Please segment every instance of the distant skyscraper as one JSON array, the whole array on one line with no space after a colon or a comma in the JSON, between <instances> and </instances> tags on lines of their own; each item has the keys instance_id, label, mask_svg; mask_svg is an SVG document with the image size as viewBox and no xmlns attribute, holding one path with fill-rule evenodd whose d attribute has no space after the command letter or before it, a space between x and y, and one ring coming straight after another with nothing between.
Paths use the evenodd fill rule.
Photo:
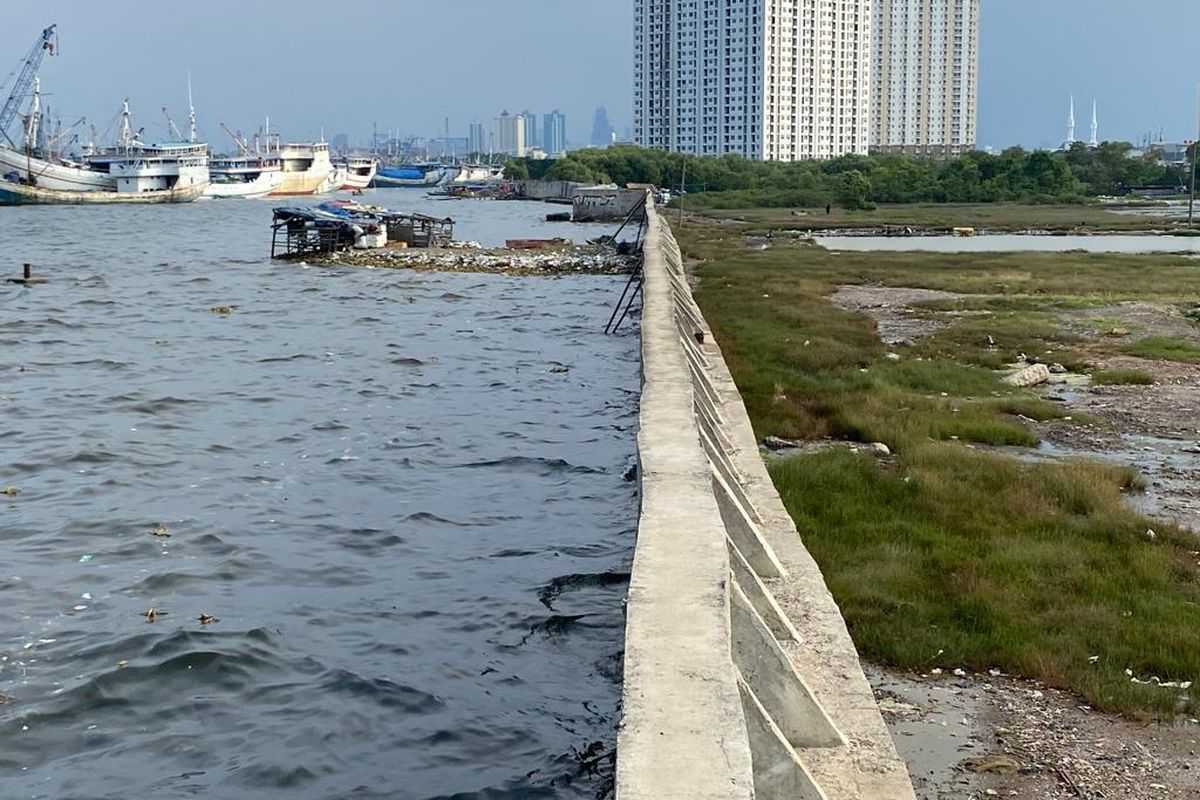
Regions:
<instances>
[{"instance_id":1,"label":"distant skyscraper","mask_svg":"<svg viewBox=\"0 0 1200 800\"><path fill-rule=\"evenodd\" d=\"M529 148L542 147L542 139L539 129L539 123L537 115L527 110L521 114L525 121L525 126L526 146Z\"/></svg>"},{"instance_id":2,"label":"distant skyscraper","mask_svg":"<svg viewBox=\"0 0 1200 800\"><path fill-rule=\"evenodd\" d=\"M870 119L869 97L871 0L634 0L634 140L642 146L695 154L740 154L748 158L775 160L819 159L866 152Z\"/></svg>"},{"instance_id":3,"label":"distant skyscraper","mask_svg":"<svg viewBox=\"0 0 1200 800\"><path fill-rule=\"evenodd\" d=\"M498 146L499 152L518 157L524 157L526 153L526 143L525 118L521 115L511 115L506 109L496 120Z\"/></svg>"},{"instance_id":4,"label":"distant skyscraper","mask_svg":"<svg viewBox=\"0 0 1200 800\"><path fill-rule=\"evenodd\" d=\"M334 136L329 144L332 151L340 153L344 153L349 151L349 138L347 134L343 133L339 133Z\"/></svg>"},{"instance_id":5,"label":"distant skyscraper","mask_svg":"<svg viewBox=\"0 0 1200 800\"><path fill-rule=\"evenodd\" d=\"M595 111L591 141L591 144L596 147L606 147L612 144L613 140L614 129L609 120L606 108L600 105Z\"/></svg>"},{"instance_id":6,"label":"distant skyscraper","mask_svg":"<svg viewBox=\"0 0 1200 800\"><path fill-rule=\"evenodd\" d=\"M469 128L468 143L468 153L473 154L478 154L487 153L489 149L488 137L483 124L478 122L470 124Z\"/></svg>"},{"instance_id":7,"label":"distant skyscraper","mask_svg":"<svg viewBox=\"0 0 1200 800\"><path fill-rule=\"evenodd\" d=\"M1096 100L1094 98L1093 102L1091 132L1089 143L1092 148L1097 148L1099 145L1098 122L1098 112Z\"/></svg>"},{"instance_id":8,"label":"distant skyscraper","mask_svg":"<svg viewBox=\"0 0 1200 800\"><path fill-rule=\"evenodd\" d=\"M881 152L907 152L919 154L955 154L971 150L976 146L980 0L875 0L873 20L872 101L871 150Z\"/></svg>"},{"instance_id":9,"label":"distant skyscraper","mask_svg":"<svg viewBox=\"0 0 1200 800\"><path fill-rule=\"evenodd\" d=\"M564 114L556 110L545 115L543 119L542 138L542 147L549 155L557 155L565 153L567 148L566 125L566 118Z\"/></svg>"}]
</instances>

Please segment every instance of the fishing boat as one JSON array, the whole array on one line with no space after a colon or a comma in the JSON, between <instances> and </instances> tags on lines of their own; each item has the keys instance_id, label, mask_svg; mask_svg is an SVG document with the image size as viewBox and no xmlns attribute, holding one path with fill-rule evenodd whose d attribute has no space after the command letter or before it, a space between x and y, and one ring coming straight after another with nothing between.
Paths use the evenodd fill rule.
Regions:
<instances>
[{"instance_id":1,"label":"fishing boat","mask_svg":"<svg viewBox=\"0 0 1200 800\"><path fill-rule=\"evenodd\" d=\"M57 26L51 25L42 31L16 72L17 76L10 93L0 111L0 175L8 180L55 190L72 191L116 191L116 182L107 172L66 156L59 136L48 135L44 122L38 71L45 56L57 53ZM18 116L23 117L20 141L10 136L9 129ZM31 97L28 113L21 116L20 108L26 95Z\"/></svg>"},{"instance_id":2,"label":"fishing boat","mask_svg":"<svg viewBox=\"0 0 1200 800\"><path fill-rule=\"evenodd\" d=\"M368 156L348 156L336 161L334 165L345 169L346 174L339 188L347 190L362 190L368 188L376 176L379 166L378 160Z\"/></svg>"},{"instance_id":3,"label":"fishing boat","mask_svg":"<svg viewBox=\"0 0 1200 800\"><path fill-rule=\"evenodd\" d=\"M205 193L206 197L221 198L262 198L277 192L283 184L283 169L281 160L277 156L258 154L214 157L210 163L211 181Z\"/></svg>"},{"instance_id":4,"label":"fishing boat","mask_svg":"<svg viewBox=\"0 0 1200 800\"><path fill-rule=\"evenodd\" d=\"M446 178L446 170L439 164L400 164L380 166L374 180L375 186L383 188L414 187L431 187L436 186Z\"/></svg>"},{"instance_id":5,"label":"fishing boat","mask_svg":"<svg viewBox=\"0 0 1200 800\"><path fill-rule=\"evenodd\" d=\"M147 189L136 191L62 191L3 180L0 183L0 206L29 205L81 205L104 204L171 204L192 202L200 198L204 193L208 183L198 183L164 189Z\"/></svg>"},{"instance_id":6,"label":"fishing boat","mask_svg":"<svg viewBox=\"0 0 1200 800\"><path fill-rule=\"evenodd\" d=\"M329 145L323 141L314 143L292 143L280 145L278 151L283 167L283 179L280 187L272 195L309 195L331 190L331 174L335 170L330 158Z\"/></svg>"},{"instance_id":7,"label":"fishing boat","mask_svg":"<svg viewBox=\"0 0 1200 800\"><path fill-rule=\"evenodd\" d=\"M267 196L279 190L283 182L283 166L281 156L272 151L268 140L267 152L263 152L257 133L253 149L239 134L234 134L221 122L221 127L230 135L238 149L238 154L213 157L210 163L211 182L204 196L215 198L258 198Z\"/></svg>"},{"instance_id":8,"label":"fishing boat","mask_svg":"<svg viewBox=\"0 0 1200 800\"><path fill-rule=\"evenodd\" d=\"M135 133L132 126L128 98L122 104L120 128L116 145L91 149L82 157L88 165L107 174L116 181L116 194L180 191L171 196L191 196L190 188L200 186L199 197L210 183L208 144L198 142L194 108L190 114L190 134L186 140L167 117L176 140L157 144L148 144L141 141L140 131ZM175 199L166 202L181 202Z\"/></svg>"}]
</instances>

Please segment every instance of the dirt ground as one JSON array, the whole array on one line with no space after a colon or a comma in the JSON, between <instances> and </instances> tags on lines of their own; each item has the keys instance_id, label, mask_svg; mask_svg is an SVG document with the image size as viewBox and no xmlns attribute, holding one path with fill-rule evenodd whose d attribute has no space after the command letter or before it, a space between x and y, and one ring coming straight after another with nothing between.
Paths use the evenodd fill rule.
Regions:
<instances>
[{"instance_id":1,"label":"dirt ground","mask_svg":"<svg viewBox=\"0 0 1200 800\"><path fill-rule=\"evenodd\" d=\"M868 667L868 675L901 756L907 761L919 800L979 800L990 797L1012 797L1033 800L1195 800L1200 793L1200 722L1192 718L1171 726L1144 725L1093 711L1069 694L996 673L981 676L949 671L908 676Z\"/></svg>"},{"instance_id":2,"label":"dirt ground","mask_svg":"<svg viewBox=\"0 0 1200 800\"><path fill-rule=\"evenodd\" d=\"M1031 800L1139 800L1200 798L1200 722L1192 718L1173 725L1145 725L1092 710L1072 695L997 673L979 675L933 670L923 675L899 674L876 668L867 671L901 755L907 760L919 800L980 800L991 797L1013 797ZM1095 386L1080 375L1057 376L1036 390L1045 398L1097 419L1097 424L1083 426L1067 421L1037 424L1043 444L1035 451L1012 449L1014 456L1034 459L1099 458L1137 467L1147 482L1146 493L1134 501L1149 517L1173 521L1200 533L1200 365L1095 353L1090 359L1097 369L1138 369L1155 377L1154 385ZM934 314L916 304L962 297L952 293L915 288L843 286L830 298L837 306L873 317L885 344L904 344L938 332L965 312ZM1133 302L1063 313L1061 324L1086 338L1168 336L1200 342L1200 328L1172 306Z\"/></svg>"}]
</instances>

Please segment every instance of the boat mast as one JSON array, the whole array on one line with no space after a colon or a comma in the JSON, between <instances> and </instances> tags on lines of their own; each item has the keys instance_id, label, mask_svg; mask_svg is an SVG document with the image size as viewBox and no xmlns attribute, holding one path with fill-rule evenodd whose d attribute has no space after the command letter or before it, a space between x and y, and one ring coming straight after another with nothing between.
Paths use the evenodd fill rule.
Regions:
<instances>
[{"instance_id":1,"label":"boat mast","mask_svg":"<svg viewBox=\"0 0 1200 800\"><path fill-rule=\"evenodd\" d=\"M130 122L130 116L129 101L127 97L123 101L121 115L121 125L118 139L118 143L121 147L128 148L132 145L134 138Z\"/></svg>"},{"instance_id":2,"label":"boat mast","mask_svg":"<svg viewBox=\"0 0 1200 800\"><path fill-rule=\"evenodd\" d=\"M189 116L189 137L188 141L193 144L197 142L197 122L196 113L193 101L192 84L190 71L187 78L188 84Z\"/></svg>"},{"instance_id":3,"label":"boat mast","mask_svg":"<svg viewBox=\"0 0 1200 800\"><path fill-rule=\"evenodd\" d=\"M35 77L33 81L33 91L31 103L25 126L24 141L25 148L29 153L37 149L41 118L40 85L40 78Z\"/></svg>"}]
</instances>

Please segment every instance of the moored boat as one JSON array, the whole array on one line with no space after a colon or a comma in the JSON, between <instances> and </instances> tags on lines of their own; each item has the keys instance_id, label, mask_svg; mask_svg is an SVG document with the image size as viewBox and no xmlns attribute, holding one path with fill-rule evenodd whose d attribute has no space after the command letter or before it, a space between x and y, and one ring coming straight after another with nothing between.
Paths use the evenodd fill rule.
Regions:
<instances>
[{"instance_id":1,"label":"moored boat","mask_svg":"<svg viewBox=\"0 0 1200 800\"><path fill-rule=\"evenodd\" d=\"M365 156L348 156L338 161L337 165L342 167L347 171L340 188L347 190L362 190L368 188L376 176L380 164L377 159Z\"/></svg>"},{"instance_id":2,"label":"moored boat","mask_svg":"<svg viewBox=\"0 0 1200 800\"><path fill-rule=\"evenodd\" d=\"M329 146L326 142L296 143L283 144L278 151L283 167L283 179L279 189L273 192L274 195L311 195L323 190L328 191L329 180L334 168L330 159Z\"/></svg>"},{"instance_id":3,"label":"moored boat","mask_svg":"<svg viewBox=\"0 0 1200 800\"><path fill-rule=\"evenodd\" d=\"M33 186L5 180L0 182L0 206L29 205L80 205L103 204L172 204L193 202L204 194L208 183L196 183L164 189L150 189L139 191L65 191Z\"/></svg>"},{"instance_id":4,"label":"moored boat","mask_svg":"<svg viewBox=\"0 0 1200 800\"><path fill-rule=\"evenodd\" d=\"M432 164L402 164L381 166L378 170L373 183L378 187L385 188L416 187L430 187L438 185L445 179L446 173L442 165Z\"/></svg>"},{"instance_id":5,"label":"moored boat","mask_svg":"<svg viewBox=\"0 0 1200 800\"><path fill-rule=\"evenodd\" d=\"M283 183L283 169L281 160L273 155L247 154L249 155L216 157L210 161L211 181L205 193L206 197L223 198L258 198L267 196L279 190Z\"/></svg>"}]
</instances>

